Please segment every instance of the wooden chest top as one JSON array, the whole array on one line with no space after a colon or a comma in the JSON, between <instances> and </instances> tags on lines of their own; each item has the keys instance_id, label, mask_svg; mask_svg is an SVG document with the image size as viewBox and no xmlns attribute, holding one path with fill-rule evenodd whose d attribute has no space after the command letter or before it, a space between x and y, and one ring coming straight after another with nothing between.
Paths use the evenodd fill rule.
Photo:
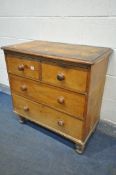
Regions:
<instances>
[{"instance_id":1,"label":"wooden chest top","mask_svg":"<svg viewBox=\"0 0 116 175\"><path fill-rule=\"evenodd\" d=\"M45 57L49 59L56 60L61 60L71 62L88 64L91 65L97 62L102 59L102 55L106 54L104 53L109 53L109 55L112 51L113 50L109 48L90 46L85 45L69 44L55 42L41 41L32 41L30 42L29 42L21 44L12 45L4 47L3 48L5 52L12 52L21 53L34 56L38 56Z\"/></svg>"}]
</instances>

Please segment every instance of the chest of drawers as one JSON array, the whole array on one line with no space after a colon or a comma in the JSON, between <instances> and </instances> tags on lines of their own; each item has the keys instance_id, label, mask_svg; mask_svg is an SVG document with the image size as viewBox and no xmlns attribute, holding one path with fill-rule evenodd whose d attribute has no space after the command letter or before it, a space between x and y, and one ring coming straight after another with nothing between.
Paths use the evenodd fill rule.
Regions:
<instances>
[{"instance_id":1,"label":"chest of drawers","mask_svg":"<svg viewBox=\"0 0 116 175\"><path fill-rule=\"evenodd\" d=\"M105 80L109 56L111 54L112 50L108 48L79 45L68 44L51 42L43 41L34 41L30 42L19 44L3 47L7 68L11 90L12 97L13 101L14 112L18 114L22 122L25 119L32 121L57 133L69 139L75 143L77 152L82 153L84 149L86 143L88 139L95 129L100 117L100 111Z\"/></svg>"}]
</instances>

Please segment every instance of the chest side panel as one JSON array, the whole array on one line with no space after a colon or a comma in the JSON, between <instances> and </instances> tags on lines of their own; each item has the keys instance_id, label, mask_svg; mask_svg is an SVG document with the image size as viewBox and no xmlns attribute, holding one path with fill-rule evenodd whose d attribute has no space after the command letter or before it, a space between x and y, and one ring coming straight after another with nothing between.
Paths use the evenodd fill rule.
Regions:
<instances>
[{"instance_id":1,"label":"chest side panel","mask_svg":"<svg viewBox=\"0 0 116 175\"><path fill-rule=\"evenodd\" d=\"M84 140L87 136L91 131L94 127L97 122L99 121L100 115L101 106L103 93L105 83L106 75L108 64L108 59L109 55L105 54L107 55L104 55L104 59L101 61L93 65L92 64L90 76L89 92L87 98L86 115L85 119L84 132Z\"/></svg>"}]
</instances>

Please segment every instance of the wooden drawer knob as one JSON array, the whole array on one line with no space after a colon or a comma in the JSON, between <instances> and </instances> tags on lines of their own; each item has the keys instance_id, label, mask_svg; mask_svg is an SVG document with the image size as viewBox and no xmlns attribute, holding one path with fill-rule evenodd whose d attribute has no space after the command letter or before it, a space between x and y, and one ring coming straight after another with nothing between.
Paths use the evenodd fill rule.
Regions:
<instances>
[{"instance_id":1,"label":"wooden drawer knob","mask_svg":"<svg viewBox=\"0 0 116 175\"><path fill-rule=\"evenodd\" d=\"M60 97L58 97L57 102L61 104L64 104L65 100L64 102L64 97L62 96Z\"/></svg>"},{"instance_id":2,"label":"wooden drawer knob","mask_svg":"<svg viewBox=\"0 0 116 175\"><path fill-rule=\"evenodd\" d=\"M61 81L65 79L65 77L63 73L59 73L58 75L57 73L57 80Z\"/></svg>"},{"instance_id":3,"label":"wooden drawer knob","mask_svg":"<svg viewBox=\"0 0 116 175\"><path fill-rule=\"evenodd\" d=\"M27 86L25 85L23 85L19 88L23 91L27 91Z\"/></svg>"},{"instance_id":4,"label":"wooden drawer knob","mask_svg":"<svg viewBox=\"0 0 116 175\"><path fill-rule=\"evenodd\" d=\"M60 120L58 122L59 127L60 126L64 126L64 121Z\"/></svg>"},{"instance_id":5,"label":"wooden drawer knob","mask_svg":"<svg viewBox=\"0 0 116 175\"><path fill-rule=\"evenodd\" d=\"M29 107L28 106L24 106L24 108L23 108L25 112L29 111Z\"/></svg>"},{"instance_id":6,"label":"wooden drawer knob","mask_svg":"<svg viewBox=\"0 0 116 175\"><path fill-rule=\"evenodd\" d=\"M26 67L22 64L18 66L18 70L20 71L24 71L24 67Z\"/></svg>"}]
</instances>

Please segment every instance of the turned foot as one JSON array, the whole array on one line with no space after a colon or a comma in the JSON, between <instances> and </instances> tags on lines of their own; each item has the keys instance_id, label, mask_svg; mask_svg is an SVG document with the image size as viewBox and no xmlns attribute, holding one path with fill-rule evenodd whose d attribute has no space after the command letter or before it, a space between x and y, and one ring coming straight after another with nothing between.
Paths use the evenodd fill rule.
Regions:
<instances>
[{"instance_id":1,"label":"turned foot","mask_svg":"<svg viewBox=\"0 0 116 175\"><path fill-rule=\"evenodd\" d=\"M21 116L19 116L19 122L22 124L26 123L25 122L25 118Z\"/></svg>"},{"instance_id":2,"label":"turned foot","mask_svg":"<svg viewBox=\"0 0 116 175\"><path fill-rule=\"evenodd\" d=\"M75 146L75 151L80 154L82 154L84 151L85 145L81 145L77 144Z\"/></svg>"}]
</instances>

